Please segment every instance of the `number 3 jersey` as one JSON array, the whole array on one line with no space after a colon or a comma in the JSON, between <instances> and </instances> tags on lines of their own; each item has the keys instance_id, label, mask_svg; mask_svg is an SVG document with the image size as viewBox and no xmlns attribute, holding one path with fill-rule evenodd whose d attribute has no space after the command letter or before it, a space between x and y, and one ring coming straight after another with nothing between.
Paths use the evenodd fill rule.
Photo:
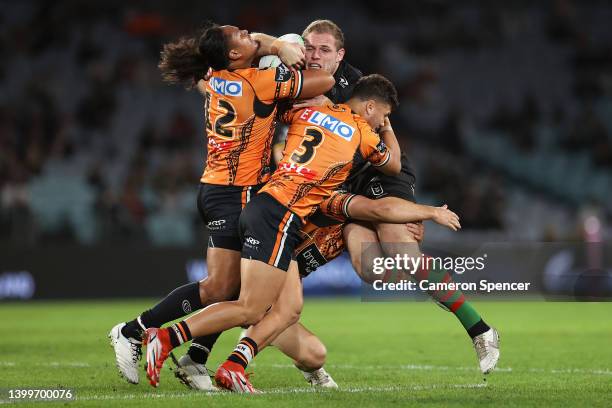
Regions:
<instances>
[{"instance_id":1,"label":"number 3 jersey","mask_svg":"<svg viewBox=\"0 0 612 408\"><path fill-rule=\"evenodd\" d=\"M261 70L255 68L215 71L206 83L205 102L206 130L208 138L208 154L206 167L201 178L202 183L222 185L250 186L266 182L270 176L270 146L274 132L277 100L296 98L300 95L303 79L301 71L290 70L282 64L278 67Z\"/></svg>"},{"instance_id":2,"label":"number 3 jersey","mask_svg":"<svg viewBox=\"0 0 612 408\"><path fill-rule=\"evenodd\" d=\"M376 166L381 166L387 163L390 158L390 153L384 144L363 118L352 112L348 105L340 104L294 110L284 113L282 120L290 124L283 157L269 182L259 191L267 193L304 220L316 210L318 206L336 190L348 176L355 162L363 158Z\"/></svg>"}]
</instances>

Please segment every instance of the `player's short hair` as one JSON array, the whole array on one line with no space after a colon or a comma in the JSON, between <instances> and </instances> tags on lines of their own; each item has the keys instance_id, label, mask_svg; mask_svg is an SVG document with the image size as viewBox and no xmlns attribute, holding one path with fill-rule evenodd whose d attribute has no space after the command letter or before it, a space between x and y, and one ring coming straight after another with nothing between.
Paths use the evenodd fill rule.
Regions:
<instances>
[{"instance_id":1,"label":"player's short hair","mask_svg":"<svg viewBox=\"0 0 612 408\"><path fill-rule=\"evenodd\" d=\"M334 37L336 44L337 50L344 48L344 40L345 42L343 31L339 27L339 26L330 20L322 19L320 20L316 20L310 23L305 29L302 34L302 37L305 38L309 34L314 32L320 34L325 33L330 34Z\"/></svg>"},{"instance_id":2,"label":"player's short hair","mask_svg":"<svg viewBox=\"0 0 612 408\"><path fill-rule=\"evenodd\" d=\"M353 89L352 98L358 98L362 100L376 99L389 104L392 110L396 109L399 105L399 101L397 91L391 81L379 74L372 74L360 78Z\"/></svg>"}]
</instances>

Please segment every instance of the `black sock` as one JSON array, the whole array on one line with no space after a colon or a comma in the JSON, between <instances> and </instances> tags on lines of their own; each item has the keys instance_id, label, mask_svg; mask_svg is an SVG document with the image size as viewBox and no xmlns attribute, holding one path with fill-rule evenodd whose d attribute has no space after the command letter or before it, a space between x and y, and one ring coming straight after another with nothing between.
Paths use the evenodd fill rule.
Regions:
<instances>
[{"instance_id":1,"label":"black sock","mask_svg":"<svg viewBox=\"0 0 612 408\"><path fill-rule=\"evenodd\" d=\"M140 324L138 318L128 322L122 329L122 334L127 337L131 337L137 339L141 339L141 334L146 328L153 327L160 327L164 324L186 315L203 307L200 297L199 288L199 282L194 282L177 288L169 294L151 309L147 310L140 315Z\"/></svg>"},{"instance_id":2,"label":"black sock","mask_svg":"<svg viewBox=\"0 0 612 408\"><path fill-rule=\"evenodd\" d=\"M142 341L143 334L146 328L140 325L138 321L139 317L133 320L128 322L127 321L125 326L121 330L122 335L129 338L132 338L138 341Z\"/></svg>"},{"instance_id":3,"label":"black sock","mask_svg":"<svg viewBox=\"0 0 612 408\"><path fill-rule=\"evenodd\" d=\"M241 365L245 369L258 352L258 347L256 342L252 339L248 337L243 337L234 350L230 355L227 360Z\"/></svg>"},{"instance_id":4,"label":"black sock","mask_svg":"<svg viewBox=\"0 0 612 408\"><path fill-rule=\"evenodd\" d=\"M221 333L216 333L210 335L198 337L194 338L188 351L188 354L195 363L202 364L206 364L207 360L212 349L218 338L220 337Z\"/></svg>"},{"instance_id":5,"label":"black sock","mask_svg":"<svg viewBox=\"0 0 612 408\"><path fill-rule=\"evenodd\" d=\"M490 325L489 327L481 318L480 320L468 329L467 331L469 335L472 339L479 335L484 333L490 329Z\"/></svg>"},{"instance_id":6,"label":"black sock","mask_svg":"<svg viewBox=\"0 0 612 408\"><path fill-rule=\"evenodd\" d=\"M192 338L190 330L184 320L180 322L172 325L168 329L169 334L171 343L173 347L177 347L186 342L191 340Z\"/></svg>"}]
</instances>

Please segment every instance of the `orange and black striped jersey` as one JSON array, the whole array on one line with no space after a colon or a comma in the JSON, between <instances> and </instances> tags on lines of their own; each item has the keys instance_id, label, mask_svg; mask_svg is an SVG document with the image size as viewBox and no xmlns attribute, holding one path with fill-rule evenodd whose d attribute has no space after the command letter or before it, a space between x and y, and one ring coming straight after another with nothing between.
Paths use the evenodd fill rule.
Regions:
<instances>
[{"instance_id":1,"label":"orange and black striped jersey","mask_svg":"<svg viewBox=\"0 0 612 408\"><path fill-rule=\"evenodd\" d=\"M306 276L318 268L339 256L345 248L343 233L344 224L350 217L348 213L348 205L355 195L342 190L336 190L325 200L319 205L319 210L309 218L306 224L302 226L300 232L301 242L295 250L295 257L298 264L299 271L302 276Z\"/></svg>"},{"instance_id":2,"label":"orange and black striped jersey","mask_svg":"<svg viewBox=\"0 0 612 408\"><path fill-rule=\"evenodd\" d=\"M319 210L309 218L306 224L302 226L300 232L301 242L294 251L300 274L306 276L318 268L339 256L345 248L343 233L344 223L349 219L348 208L350 202L356 195L342 190L336 190L325 200L319 205Z\"/></svg>"},{"instance_id":3,"label":"orange and black striped jersey","mask_svg":"<svg viewBox=\"0 0 612 408\"><path fill-rule=\"evenodd\" d=\"M382 166L390 160L390 153L379 137L362 117L352 112L348 105L341 104L293 110L283 114L283 121L290 123L286 144L282 159L270 180L260 191L270 194L278 201L304 220L316 210L320 204L336 190L348 176L354 162L362 158L370 162L375 166Z\"/></svg>"},{"instance_id":4,"label":"orange and black striped jersey","mask_svg":"<svg viewBox=\"0 0 612 408\"><path fill-rule=\"evenodd\" d=\"M341 224L347 221L350 217L348 213L348 207L350 202L356 195L343 190L336 190L327 198L319 204L319 209L309 216L307 222L302 226L301 231L305 233L308 233L319 227L325 227L333 225Z\"/></svg>"},{"instance_id":5,"label":"orange and black striped jersey","mask_svg":"<svg viewBox=\"0 0 612 408\"><path fill-rule=\"evenodd\" d=\"M297 98L302 90L303 77L301 71L290 70L282 64L278 67L260 70L256 68L214 71L206 85L205 100L206 131L208 138L208 156L205 170L201 178L202 183L222 185L251 186L267 181L270 176L270 147L274 133L277 101L290 98Z\"/></svg>"},{"instance_id":6,"label":"orange and black striped jersey","mask_svg":"<svg viewBox=\"0 0 612 408\"><path fill-rule=\"evenodd\" d=\"M313 272L319 267L329 262L339 256L343 251L345 246L343 236L343 223L324 227L316 227L308 233L302 232L303 237L302 241L295 250L294 256L298 264L300 275L305 276Z\"/></svg>"}]
</instances>

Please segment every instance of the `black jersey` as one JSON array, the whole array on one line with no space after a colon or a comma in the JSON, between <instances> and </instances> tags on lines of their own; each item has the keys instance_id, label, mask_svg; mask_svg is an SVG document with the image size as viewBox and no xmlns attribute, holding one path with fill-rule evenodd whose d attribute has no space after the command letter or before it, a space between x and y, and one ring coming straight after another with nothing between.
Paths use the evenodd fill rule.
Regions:
<instances>
[{"instance_id":1,"label":"black jersey","mask_svg":"<svg viewBox=\"0 0 612 408\"><path fill-rule=\"evenodd\" d=\"M336 104L345 103L351 96L355 85L359 79L363 76L362 72L348 63L342 60L334 74L334 78L336 82L333 88L324 95Z\"/></svg>"}]
</instances>

